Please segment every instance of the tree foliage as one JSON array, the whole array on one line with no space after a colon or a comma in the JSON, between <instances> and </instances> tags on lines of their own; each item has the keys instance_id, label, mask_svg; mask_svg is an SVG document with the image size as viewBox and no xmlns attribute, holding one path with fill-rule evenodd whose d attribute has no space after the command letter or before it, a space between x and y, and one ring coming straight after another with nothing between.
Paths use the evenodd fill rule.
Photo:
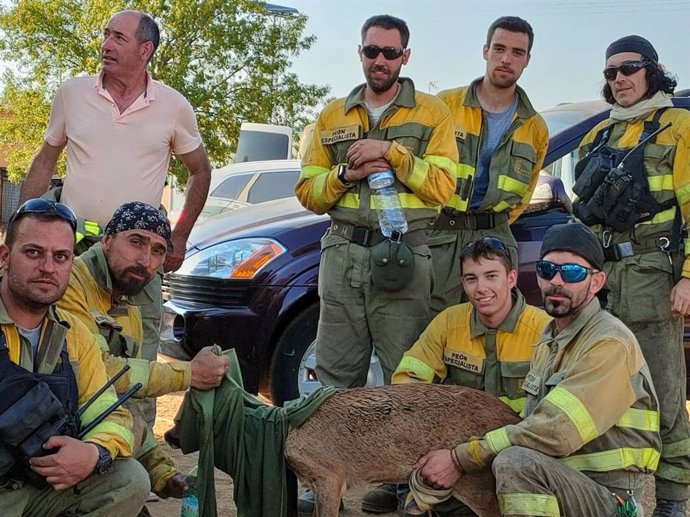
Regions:
<instances>
[{"instance_id":1,"label":"tree foliage","mask_svg":"<svg viewBox=\"0 0 690 517\"><path fill-rule=\"evenodd\" d=\"M299 129L315 117L314 107L327 95L327 87L302 83L289 69L292 59L311 47L316 38L303 35L307 17L301 15L285 15L268 12L262 2L251 0L145 0L137 2L118 0L14 0L6 7L0 7L0 58L13 66L2 75L2 94L0 98L0 142L9 142L8 168L15 179L23 176L32 155L41 144L55 90L64 80L77 75L97 74L100 62L100 47L103 29L112 14L123 9L136 9L150 13L161 26L161 43L149 68L153 77L180 91L194 105L205 146L213 164L227 164L236 145L240 124L245 121L283 124ZM184 168L173 159L173 171L185 185Z\"/></svg>"}]
</instances>

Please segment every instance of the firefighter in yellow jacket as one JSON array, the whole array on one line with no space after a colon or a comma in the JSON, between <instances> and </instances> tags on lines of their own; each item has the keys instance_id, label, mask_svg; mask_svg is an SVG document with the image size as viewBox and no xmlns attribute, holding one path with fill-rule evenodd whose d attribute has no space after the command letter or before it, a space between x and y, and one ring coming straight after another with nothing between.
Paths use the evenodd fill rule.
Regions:
<instances>
[{"instance_id":1,"label":"firefighter in yellow jacket","mask_svg":"<svg viewBox=\"0 0 690 517\"><path fill-rule=\"evenodd\" d=\"M359 53L367 83L356 87L349 96L329 103L318 118L313 136L302 163L302 172L296 188L297 197L306 208L318 214L329 213L332 224L322 240L322 255L319 276L320 314L316 342L316 371L321 383L343 387L363 386L366 382L372 348L378 353L387 383L403 354L429 322L429 301L432 281L431 258L424 231L436 218L441 204L449 200L455 184L452 172L457 155L452 132L452 124L447 107L435 97L416 91L411 79L399 78L400 69L410 57L408 28L404 21L388 15L369 18L362 27L362 42ZM377 215L382 206L380 197L372 194L367 181L368 175L392 169L395 176L394 184L408 227L401 239L386 239L381 232ZM378 271L385 280L377 281ZM387 283L392 278L394 287Z\"/></svg>"},{"instance_id":2,"label":"firefighter in yellow jacket","mask_svg":"<svg viewBox=\"0 0 690 517\"><path fill-rule=\"evenodd\" d=\"M138 382L144 386L136 394L136 398L157 397L171 392L185 390L192 386L199 389L208 389L218 386L227 369L227 358L213 354L210 347L203 348L191 362L175 361L165 363L141 359L141 346L143 335L140 307L153 302L144 289L165 259L170 243L170 224L161 212L142 202L130 202L119 207L105 230L104 238L74 260L68 288L58 307L76 316L98 337L108 374L113 375L127 363L131 369L114 384L118 392L124 392ZM149 473L152 489L161 496L181 497L187 485L183 475L178 473L173 461L149 432L141 449L135 455Z\"/></svg>"},{"instance_id":3,"label":"firefighter in yellow jacket","mask_svg":"<svg viewBox=\"0 0 690 517\"><path fill-rule=\"evenodd\" d=\"M512 264L510 253L504 243L495 237L482 237L468 244L460 255L463 286L470 302L449 307L437 315L410 350L406 352L393 376L392 383L423 382L438 382L472 387L496 395L519 414L527 398L522 386L528 372L535 345L551 318L541 309L528 305L520 291L516 289L517 273ZM456 500L435 507L435 514L440 517L468 515ZM376 500L383 501L382 493Z\"/></svg>"},{"instance_id":4,"label":"firefighter in yellow jacket","mask_svg":"<svg viewBox=\"0 0 690 517\"><path fill-rule=\"evenodd\" d=\"M22 205L8 223L4 242L0 247L0 259L5 269L0 284L0 419L4 424L0 439L0 507L3 515L39 515L48 517L68 514L135 517L141 509L149 491L148 479L143 468L130 458L134 444L131 415L125 408L118 408L82 438L78 437L78 429L61 428L62 434L48 437L38 429L39 440L47 454L34 456L28 461L33 475L25 469L21 454L21 445L10 436L15 431L20 432L25 445L30 431L40 425L58 420L49 409L56 402L65 415L72 415L99 391L108 380L97 343L89 330L74 316L53 306L66 290L72 262L77 217L66 205L41 199L31 199ZM109 388L80 417L82 430L116 401L115 389ZM31 479L37 473L48 482L42 485ZM48 385L50 397L39 389ZM21 420L12 422L14 410ZM26 385L35 387L25 394ZM7 460L15 457L14 467Z\"/></svg>"},{"instance_id":5,"label":"firefighter in yellow jacket","mask_svg":"<svg viewBox=\"0 0 690 517\"><path fill-rule=\"evenodd\" d=\"M582 223L555 225L547 231L542 244L541 260L537 262L537 276L546 311L554 320L544 331L523 386L528 395L521 423L499 428L450 450L433 451L418 460L416 478L437 489L451 489L464 473L492 467L496 480L496 488L501 515L559 517L563 515L579 515L591 517L633 516L638 514L636 499L645 477L656 469L661 452L658 403L646 362L632 332L619 320L600 307L597 296L606 281L603 250L595 234Z\"/></svg>"},{"instance_id":6,"label":"firefighter in yellow jacket","mask_svg":"<svg viewBox=\"0 0 690 517\"><path fill-rule=\"evenodd\" d=\"M467 86L441 92L437 95L449 106L452 115L459 157L456 169L457 183L454 195L443 207L440 215L429 234L429 245L432 252L435 281L432 297L432 313L436 314L447 307L460 303L462 296L459 255L466 244L484 235L499 237L510 247L513 264L518 265L517 246L509 227L528 205L535 188L548 145L548 132L545 122L532 106L525 92L516 84L529 62L534 35L530 24L518 17L503 17L496 20L489 28L482 54L487 64L485 75Z\"/></svg>"},{"instance_id":7,"label":"firefighter in yellow jacket","mask_svg":"<svg viewBox=\"0 0 690 517\"><path fill-rule=\"evenodd\" d=\"M677 83L658 62L658 56L650 42L639 36L627 36L612 43L606 51L605 85L603 89L605 100L613 105L609 119L596 126L582 141L574 188L579 197L574 204L575 214L594 229L603 245L606 259L607 287L610 291L607 308L634 332L649 366L660 403L663 450L656 476L657 508L652 517L678 517L685 514L690 488L690 427L686 405L686 368L683 344L683 316L690 315L690 246L682 241L682 229L690 219L690 114L686 110L673 108L669 96ZM618 181L618 169L611 171L625 155L623 181Z\"/></svg>"}]
</instances>

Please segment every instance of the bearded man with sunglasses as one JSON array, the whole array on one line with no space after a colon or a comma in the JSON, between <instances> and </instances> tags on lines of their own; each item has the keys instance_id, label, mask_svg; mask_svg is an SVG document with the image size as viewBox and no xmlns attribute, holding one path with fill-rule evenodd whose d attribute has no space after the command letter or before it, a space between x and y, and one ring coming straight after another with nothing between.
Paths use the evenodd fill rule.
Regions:
<instances>
[{"instance_id":1,"label":"bearded man with sunglasses","mask_svg":"<svg viewBox=\"0 0 690 517\"><path fill-rule=\"evenodd\" d=\"M537 277L546 312L554 319L545 329L537 346L523 388L528 393L521 423L502 427L452 449L433 451L419 459L417 477L434 489L446 489L449 497L463 473L492 468L496 481L496 491L501 515L558 517L563 516L610 517L616 515L632 517L639 513L636 497L642 487L646 475L657 468L661 450L658 404L648 367L633 333L619 320L601 307L597 296L606 283L603 250L595 234L581 222L553 226L545 234L537 267Z\"/></svg>"},{"instance_id":2,"label":"bearded man with sunglasses","mask_svg":"<svg viewBox=\"0 0 690 517\"><path fill-rule=\"evenodd\" d=\"M489 27L483 53L486 64L485 75L473 81L470 85L440 92L438 96L449 106L452 114L459 157L459 162L456 167L457 184L454 196L443 206L440 216L428 233L433 262L435 280L432 298L432 311L435 315L447 307L461 302L462 288L459 256L465 244L481 236L488 235L500 238L509 246L514 266L518 264L517 245L509 227L528 205L536 185L548 144L548 130L542 117L534 110L526 93L516 84L529 63L534 37L532 28L528 22L518 17L506 16L498 19Z\"/></svg>"},{"instance_id":3,"label":"bearded man with sunglasses","mask_svg":"<svg viewBox=\"0 0 690 517\"><path fill-rule=\"evenodd\" d=\"M679 517L685 514L690 482L690 427L686 405L686 369L683 344L683 316L690 315L690 247L682 244L682 229L690 219L690 112L674 108L670 97L677 83L659 64L656 50L647 39L632 35L613 42L606 51L604 99L613 106L609 119L596 126L583 140L580 150L581 159L576 168L576 186L590 182L602 192L583 189L574 205L576 215L595 229L604 247L607 288L610 292L606 308L619 318L634 332L649 365L660 403L663 450L656 476L657 507L652 517ZM626 177L644 195L638 196L629 188L610 189L609 171L629 152L624 164ZM604 216L614 213L631 216L627 218L596 216L601 209ZM633 201L644 209L637 212L628 210ZM652 137L631 154L630 150L648 137ZM601 159L613 155L614 161ZM596 179L599 172L606 177Z\"/></svg>"}]
</instances>

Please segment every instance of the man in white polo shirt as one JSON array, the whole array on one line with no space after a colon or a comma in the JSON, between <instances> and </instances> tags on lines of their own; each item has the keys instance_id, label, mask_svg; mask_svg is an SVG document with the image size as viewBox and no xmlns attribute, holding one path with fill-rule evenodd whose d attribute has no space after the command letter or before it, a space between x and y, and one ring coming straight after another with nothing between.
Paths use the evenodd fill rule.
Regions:
<instances>
[{"instance_id":1,"label":"man in white polo shirt","mask_svg":"<svg viewBox=\"0 0 690 517\"><path fill-rule=\"evenodd\" d=\"M49 124L42 146L30 166L19 200L41 196L48 189L60 152L67 147L67 172L60 201L72 207L79 218L97 223L103 229L118 206L131 201L142 201L154 206L160 205L171 154L175 152L189 170L186 201L173 233L174 251L170 253L165 265L165 271L177 270L183 261L188 236L207 196L210 179L210 167L198 129L194 112L188 101L177 91L151 78L146 69L159 43L159 27L149 15L136 11L123 11L115 14L107 23L101 48L102 66L99 76L79 77L68 80L59 89L54 100Z\"/></svg>"}]
</instances>

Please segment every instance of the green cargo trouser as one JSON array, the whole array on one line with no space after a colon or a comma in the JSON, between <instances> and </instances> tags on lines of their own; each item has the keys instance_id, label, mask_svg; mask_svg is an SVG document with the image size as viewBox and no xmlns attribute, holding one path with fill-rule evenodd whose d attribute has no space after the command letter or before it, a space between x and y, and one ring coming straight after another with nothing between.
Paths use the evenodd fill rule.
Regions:
<instances>
[{"instance_id":1,"label":"green cargo trouser","mask_svg":"<svg viewBox=\"0 0 690 517\"><path fill-rule=\"evenodd\" d=\"M348 388L366 385L372 347L380 360L387 385L404 352L416 341L429 322L429 307L432 272L430 251L425 244L414 248L414 273L407 286L396 292L387 292L373 285L371 278L370 248L354 244L337 235L327 234L322 240L322 251L319 276L320 314L316 342L316 370L319 380L325 385Z\"/></svg>"},{"instance_id":2,"label":"green cargo trouser","mask_svg":"<svg viewBox=\"0 0 690 517\"><path fill-rule=\"evenodd\" d=\"M671 310L670 293L674 283L673 271L666 252L651 252L630 257L614 262L606 262L604 268L608 276L607 285L609 289L607 309L625 323L635 334L649 367L660 406L660 431L663 447L659 466L656 475L656 498L684 500L690 496L690 427L686 405L686 368L683 345L683 318L674 317Z\"/></svg>"},{"instance_id":3,"label":"green cargo trouser","mask_svg":"<svg viewBox=\"0 0 690 517\"><path fill-rule=\"evenodd\" d=\"M528 448L513 446L501 451L493 461L492 467L496 481L496 490L501 516L586 517L613 517L618 515L616 500L608 488L599 484L584 474L549 456ZM642 507L638 506L637 517L642 517ZM617 493L627 498L624 490Z\"/></svg>"},{"instance_id":4,"label":"green cargo trouser","mask_svg":"<svg viewBox=\"0 0 690 517\"><path fill-rule=\"evenodd\" d=\"M461 280L461 272L460 255L465 246L474 240L487 236L497 237L506 244L510 252L514 268L518 266L517 244L508 224L504 223L498 225L492 229L480 230L449 230L433 229L427 231L432 258L434 278L431 300L431 314L432 318L445 309L451 306L462 302L464 293Z\"/></svg>"},{"instance_id":5,"label":"green cargo trouser","mask_svg":"<svg viewBox=\"0 0 690 517\"><path fill-rule=\"evenodd\" d=\"M58 492L50 486L40 489L29 485L17 490L6 488L0 488L0 506L2 515L9 517L21 516L28 517L49 517L65 515L100 517L134 517L138 515L148 496L150 488L147 474L141 465L132 459L116 459L108 472L103 475L92 474L78 485L78 494L73 488Z\"/></svg>"}]
</instances>

